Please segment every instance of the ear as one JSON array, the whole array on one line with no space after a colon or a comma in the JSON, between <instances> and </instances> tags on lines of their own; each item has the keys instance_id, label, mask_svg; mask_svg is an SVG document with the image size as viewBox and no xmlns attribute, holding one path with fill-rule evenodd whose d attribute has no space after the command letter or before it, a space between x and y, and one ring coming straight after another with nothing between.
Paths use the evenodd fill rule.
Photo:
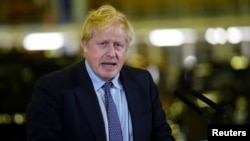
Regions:
<instances>
[{"instance_id":1,"label":"ear","mask_svg":"<svg viewBox=\"0 0 250 141\"><path fill-rule=\"evenodd\" d=\"M87 41L86 40L82 40L82 48L84 53L87 52Z\"/></svg>"}]
</instances>

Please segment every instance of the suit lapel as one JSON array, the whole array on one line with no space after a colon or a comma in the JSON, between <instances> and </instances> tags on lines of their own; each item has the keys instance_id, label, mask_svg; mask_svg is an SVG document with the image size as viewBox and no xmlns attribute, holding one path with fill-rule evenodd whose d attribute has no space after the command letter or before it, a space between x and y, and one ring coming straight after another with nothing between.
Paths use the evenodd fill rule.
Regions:
<instances>
[{"instance_id":1,"label":"suit lapel","mask_svg":"<svg viewBox=\"0 0 250 141\"><path fill-rule=\"evenodd\" d=\"M94 90L92 83L89 76L88 76L84 63L82 63L81 67L77 67L79 68L79 72L80 74L75 76L80 76L80 80L77 87L75 89L76 96L80 107L87 117L90 124L95 134L98 141L106 141L105 127L104 124L102 115L98 101L97 97Z\"/></svg>"},{"instance_id":2,"label":"suit lapel","mask_svg":"<svg viewBox=\"0 0 250 141\"><path fill-rule=\"evenodd\" d=\"M139 90L137 86L138 86L133 80L133 78L129 77L128 74L124 74L127 72L122 72L121 75L121 81L123 85L126 95L128 105L131 117L133 129L133 139L138 141L139 137L138 135L144 134L142 133L141 132L141 127L143 126L139 124L141 123L140 120L142 119L140 119L142 111L139 109L141 109L140 105L141 106L140 102L141 100L139 94Z\"/></svg>"},{"instance_id":3,"label":"suit lapel","mask_svg":"<svg viewBox=\"0 0 250 141\"><path fill-rule=\"evenodd\" d=\"M81 108L87 117L92 128L95 134L98 141L106 141L106 139L105 128L101 111L96 94L95 93L93 85L85 67L84 63L81 63L78 68L79 75L75 75L81 77L77 79L79 80L75 89L76 96L79 104ZM144 126L140 124L140 118L142 113L141 108L142 110L141 98L139 94L138 84L134 83L133 77L123 70L122 69L120 79L125 91L128 105L131 117L133 129L133 136L134 140L136 140L140 139L140 135L144 134L140 128Z\"/></svg>"}]
</instances>

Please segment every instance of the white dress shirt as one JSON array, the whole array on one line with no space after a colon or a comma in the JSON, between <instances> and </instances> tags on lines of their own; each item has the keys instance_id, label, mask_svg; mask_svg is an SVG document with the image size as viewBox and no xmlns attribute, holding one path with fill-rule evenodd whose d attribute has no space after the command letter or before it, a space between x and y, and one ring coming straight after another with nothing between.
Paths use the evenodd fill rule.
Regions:
<instances>
[{"instance_id":1,"label":"white dress shirt","mask_svg":"<svg viewBox=\"0 0 250 141\"><path fill-rule=\"evenodd\" d=\"M126 96L122 86L120 82L119 84L119 74L117 74L112 80L113 85L110 91L113 99L116 105L117 110L121 125L122 133L123 137L123 141L133 141L132 126L131 118L130 115L128 107L127 102ZM86 60L85 59L85 63L87 71L91 79L97 96L101 110L104 121L106 134L108 140L109 140L108 129L108 123L106 110L105 106L104 91L102 88L105 82L96 75L91 68Z\"/></svg>"}]
</instances>

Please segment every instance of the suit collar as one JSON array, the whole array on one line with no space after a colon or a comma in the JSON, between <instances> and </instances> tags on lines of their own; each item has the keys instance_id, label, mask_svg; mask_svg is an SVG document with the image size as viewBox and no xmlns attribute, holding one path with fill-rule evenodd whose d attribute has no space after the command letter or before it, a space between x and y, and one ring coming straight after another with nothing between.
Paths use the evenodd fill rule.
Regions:
<instances>
[{"instance_id":1,"label":"suit collar","mask_svg":"<svg viewBox=\"0 0 250 141\"><path fill-rule=\"evenodd\" d=\"M98 101L92 82L88 74L85 65L83 60L78 66L78 74L75 75L80 77L78 78L79 82L77 82L75 90L78 102L84 113L88 118L89 122L98 141L102 141L106 139L105 128L100 107ZM129 109L132 121L133 128L133 132L138 134L133 135L134 140L136 140L140 134L141 132L141 126L139 121L141 120L138 115L142 113L140 105L141 98L139 95L139 90L138 85L134 80L136 75L132 74L131 75L131 71L127 71L127 69L123 67L123 69L121 70L119 79L123 86L126 96ZM90 108L89 105L93 105Z\"/></svg>"},{"instance_id":2,"label":"suit collar","mask_svg":"<svg viewBox=\"0 0 250 141\"><path fill-rule=\"evenodd\" d=\"M78 76L79 76L79 82L76 84L75 91L78 103L84 113L87 117L95 135L98 141L104 141L106 138L105 128L101 111L96 94L91 80L88 74L83 60L79 65L78 63L78 74L75 75ZM91 107L88 106L91 105Z\"/></svg>"},{"instance_id":3,"label":"suit collar","mask_svg":"<svg viewBox=\"0 0 250 141\"><path fill-rule=\"evenodd\" d=\"M131 71L128 72L126 69L122 69L120 77L121 82L123 86L126 96L129 109L129 110L131 117L133 129L133 133L137 133L133 135L134 140L138 140L139 138L138 134L139 135L143 134L142 132L141 134L141 129L142 125L139 124L141 119L138 117L142 117L140 116L138 116L142 113L141 109L141 105L140 103L142 99L141 98L139 95L139 90L138 85L135 80L134 81L136 75L132 74L131 75Z\"/></svg>"}]
</instances>

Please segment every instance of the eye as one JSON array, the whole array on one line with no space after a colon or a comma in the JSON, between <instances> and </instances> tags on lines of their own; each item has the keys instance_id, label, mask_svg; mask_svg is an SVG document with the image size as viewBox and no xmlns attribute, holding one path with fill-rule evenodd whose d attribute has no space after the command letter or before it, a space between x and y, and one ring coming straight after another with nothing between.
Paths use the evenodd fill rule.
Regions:
<instances>
[{"instance_id":1,"label":"eye","mask_svg":"<svg viewBox=\"0 0 250 141\"><path fill-rule=\"evenodd\" d=\"M119 43L114 43L115 48L119 50L123 49L124 45Z\"/></svg>"},{"instance_id":2,"label":"eye","mask_svg":"<svg viewBox=\"0 0 250 141\"><path fill-rule=\"evenodd\" d=\"M103 45L106 45L108 43L105 42L103 42L99 44Z\"/></svg>"},{"instance_id":3,"label":"eye","mask_svg":"<svg viewBox=\"0 0 250 141\"><path fill-rule=\"evenodd\" d=\"M99 45L101 47L105 47L109 44L106 42L100 42Z\"/></svg>"}]
</instances>

